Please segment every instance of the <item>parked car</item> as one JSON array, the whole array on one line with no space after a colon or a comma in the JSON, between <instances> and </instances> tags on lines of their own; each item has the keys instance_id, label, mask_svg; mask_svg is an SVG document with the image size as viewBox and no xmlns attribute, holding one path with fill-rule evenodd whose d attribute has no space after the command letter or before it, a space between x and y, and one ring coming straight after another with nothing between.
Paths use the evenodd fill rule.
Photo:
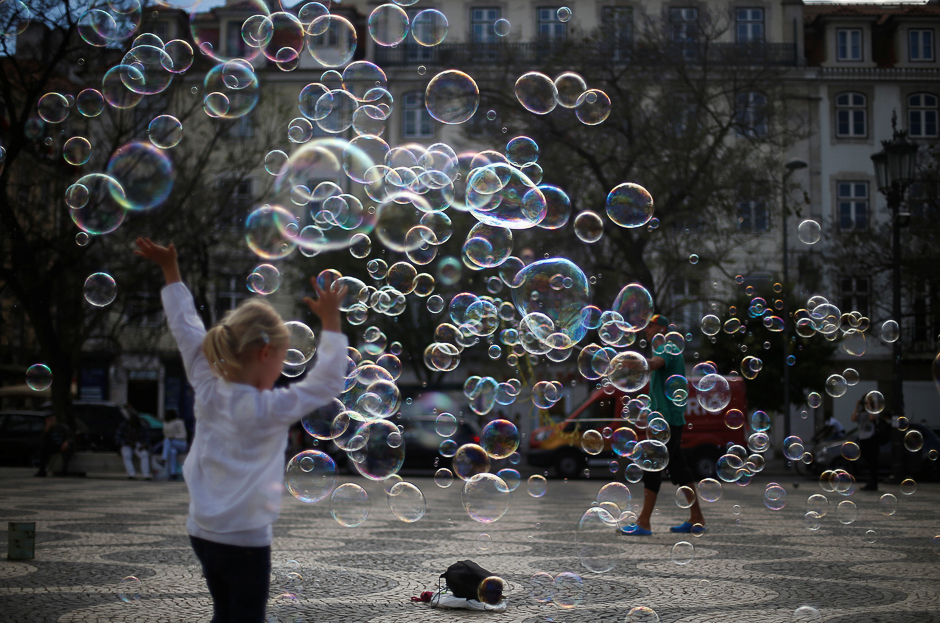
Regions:
<instances>
[{"instance_id":1,"label":"parked car","mask_svg":"<svg viewBox=\"0 0 940 623\"><path fill-rule=\"evenodd\" d=\"M826 443L818 447L812 452L813 460L809 465L810 470L817 475L826 470L843 469L853 474L858 481L864 480L868 472L868 467L864 460L849 461L843 457L842 450L843 444L848 441L858 443L858 429L851 429L844 438ZM940 460L928 460L928 453L932 450L940 451L940 437L928 426L917 423L910 423L908 430L918 430L924 439L923 447L917 453L902 449L904 460L904 470L906 475L915 478L934 480L940 479ZM892 445L890 439L879 447L879 475L887 477L891 472L892 464Z\"/></svg>"},{"instance_id":2,"label":"parked car","mask_svg":"<svg viewBox=\"0 0 940 623\"><path fill-rule=\"evenodd\" d=\"M0 412L0 465L9 466L34 466L38 464L40 442L40 438L44 428L47 412L35 411L11 411Z\"/></svg>"},{"instance_id":3,"label":"parked car","mask_svg":"<svg viewBox=\"0 0 940 623\"><path fill-rule=\"evenodd\" d=\"M610 439L605 440L604 450L598 455L590 456L581 448L581 436L588 430L602 431L606 426L615 429L631 425L620 416L624 405L631 397L619 391L609 394L603 389L598 389L583 403L561 421L536 428L531 435L528 462L533 466L542 468L553 467L557 476L564 478L578 478L587 466L605 466L617 457L611 448ZM717 463L728 443L745 445L745 426L733 430L725 424L725 413L734 408L746 413L747 409L744 382L739 378L728 378L732 397L726 408L716 413L707 412L698 403L694 386L690 382L685 417L691 427L684 430L682 436L682 449L693 472L699 478L714 477ZM639 440L647 437L641 429L638 433ZM625 466L626 460L620 458L621 467Z\"/></svg>"}]
</instances>

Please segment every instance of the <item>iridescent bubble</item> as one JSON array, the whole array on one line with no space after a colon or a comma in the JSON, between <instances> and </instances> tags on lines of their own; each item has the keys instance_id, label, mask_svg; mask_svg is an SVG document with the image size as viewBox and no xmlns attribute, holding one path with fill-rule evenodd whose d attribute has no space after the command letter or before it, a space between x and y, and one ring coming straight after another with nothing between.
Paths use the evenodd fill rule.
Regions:
<instances>
[{"instance_id":1,"label":"iridescent bubble","mask_svg":"<svg viewBox=\"0 0 940 623\"><path fill-rule=\"evenodd\" d=\"M823 619L820 613L814 607L805 605L797 608L791 616L790 623L822 623Z\"/></svg>"},{"instance_id":2,"label":"iridescent bubble","mask_svg":"<svg viewBox=\"0 0 940 623\"><path fill-rule=\"evenodd\" d=\"M704 376L699 382L699 388L696 396L696 400L702 408L711 413L717 413L727 407L731 399L730 383L723 376L716 374Z\"/></svg>"},{"instance_id":3,"label":"iridescent bubble","mask_svg":"<svg viewBox=\"0 0 940 623\"><path fill-rule=\"evenodd\" d=\"M410 482L399 482L390 488L387 494L387 503L392 514L401 521L407 523L413 523L419 520L425 515L427 507L425 497L419 488Z\"/></svg>"},{"instance_id":4,"label":"iridescent bubble","mask_svg":"<svg viewBox=\"0 0 940 623\"><path fill-rule=\"evenodd\" d=\"M718 501L722 495L722 488L720 482L712 478L705 478L700 481L698 485L698 494L700 498L706 502L712 503Z\"/></svg>"},{"instance_id":5,"label":"iridescent bubble","mask_svg":"<svg viewBox=\"0 0 940 623\"><path fill-rule=\"evenodd\" d=\"M819 223L814 220L809 219L802 221L798 227L798 236L801 242L808 245L814 244L820 240L821 236L821 228Z\"/></svg>"},{"instance_id":6,"label":"iridescent bubble","mask_svg":"<svg viewBox=\"0 0 940 623\"><path fill-rule=\"evenodd\" d=\"M35 391L43 391L49 388L52 384L53 380L53 376L49 367L43 364L33 364L26 370L26 383L29 388Z\"/></svg>"},{"instance_id":7,"label":"iridescent bubble","mask_svg":"<svg viewBox=\"0 0 940 623\"><path fill-rule=\"evenodd\" d=\"M473 519L481 523L491 523L502 517L509 509L511 502L512 494L505 482L497 476L489 473L478 473L465 481L461 495L461 501L468 515Z\"/></svg>"},{"instance_id":8,"label":"iridescent bubble","mask_svg":"<svg viewBox=\"0 0 940 623\"><path fill-rule=\"evenodd\" d=\"M113 302L116 297L117 291L115 280L109 274L99 272L91 275L86 279L83 290L86 301L96 307L104 307Z\"/></svg>"},{"instance_id":9,"label":"iridescent bubble","mask_svg":"<svg viewBox=\"0 0 940 623\"><path fill-rule=\"evenodd\" d=\"M694 547L689 541L679 541L672 547L672 559L675 564L682 565L688 564L693 561L694 553ZM627 620L630 620L629 615Z\"/></svg>"},{"instance_id":10,"label":"iridescent bubble","mask_svg":"<svg viewBox=\"0 0 940 623\"><path fill-rule=\"evenodd\" d=\"M428 84L425 95L425 105L428 112L433 118L442 123L453 125L464 123L470 119L478 108L480 95L477 85L473 79L465 73L455 70L449 70L438 73Z\"/></svg>"},{"instance_id":11,"label":"iridescent bubble","mask_svg":"<svg viewBox=\"0 0 940 623\"><path fill-rule=\"evenodd\" d=\"M774 511L779 511L785 507L787 494L785 489L778 484L772 482L765 487L764 494L764 503L767 508Z\"/></svg>"},{"instance_id":12,"label":"iridescent bubble","mask_svg":"<svg viewBox=\"0 0 940 623\"><path fill-rule=\"evenodd\" d=\"M661 471L669 464L669 452L664 443L656 440L647 439L638 442L628 456L632 461L644 471Z\"/></svg>"},{"instance_id":13,"label":"iridescent bubble","mask_svg":"<svg viewBox=\"0 0 940 623\"><path fill-rule=\"evenodd\" d=\"M653 315L653 302L649 291L641 285L633 283L626 286L620 291L615 299L611 309L620 314L624 321L636 331L645 329Z\"/></svg>"},{"instance_id":14,"label":"iridescent bubble","mask_svg":"<svg viewBox=\"0 0 940 623\"><path fill-rule=\"evenodd\" d=\"M544 496L547 491L547 481L543 476L537 475L531 475L527 481L527 492L531 497L540 498Z\"/></svg>"},{"instance_id":15,"label":"iridescent bubble","mask_svg":"<svg viewBox=\"0 0 940 623\"><path fill-rule=\"evenodd\" d=\"M505 459L518 449L520 441L520 435L515 425L508 420L498 419L490 422L485 426L480 436L480 445L492 459Z\"/></svg>"},{"instance_id":16,"label":"iridescent bubble","mask_svg":"<svg viewBox=\"0 0 940 623\"><path fill-rule=\"evenodd\" d=\"M67 117L69 113L69 102L66 97L58 93L51 92L42 96L38 101L37 108L39 116L46 122L52 124L57 124L63 122Z\"/></svg>"},{"instance_id":17,"label":"iridescent bubble","mask_svg":"<svg viewBox=\"0 0 940 623\"><path fill-rule=\"evenodd\" d=\"M120 580L118 587L118 598L125 603L134 603L139 601L141 597L141 582L136 576L127 576Z\"/></svg>"},{"instance_id":18,"label":"iridescent bubble","mask_svg":"<svg viewBox=\"0 0 940 623\"><path fill-rule=\"evenodd\" d=\"M65 161L74 166L79 166L84 164L90 159L91 153L91 146L88 140L83 137L72 137L67 140L63 146L62 153Z\"/></svg>"},{"instance_id":19,"label":"iridescent bubble","mask_svg":"<svg viewBox=\"0 0 940 623\"><path fill-rule=\"evenodd\" d=\"M533 71L524 74L517 79L514 88L516 98L522 106L531 112L541 115L547 114L555 108L557 103L558 91L553 81L543 73Z\"/></svg>"},{"instance_id":20,"label":"iridescent bubble","mask_svg":"<svg viewBox=\"0 0 940 623\"><path fill-rule=\"evenodd\" d=\"M336 484L337 472L333 459L325 453L317 450L305 450L292 458L288 463L285 470L285 485L288 491L297 499L306 503L313 503L321 501L331 494Z\"/></svg>"},{"instance_id":21,"label":"iridescent bubble","mask_svg":"<svg viewBox=\"0 0 940 623\"><path fill-rule=\"evenodd\" d=\"M845 525L848 525L854 522L858 516L858 510L856 504L849 500L842 500L836 508L836 517L839 522Z\"/></svg>"},{"instance_id":22,"label":"iridescent bubble","mask_svg":"<svg viewBox=\"0 0 940 623\"><path fill-rule=\"evenodd\" d=\"M508 19L500 18L495 21L493 26L495 32L497 36L504 37L508 35L511 31L511 24Z\"/></svg>"},{"instance_id":23,"label":"iridescent bubble","mask_svg":"<svg viewBox=\"0 0 940 623\"><path fill-rule=\"evenodd\" d=\"M370 35L377 45L389 47L396 46L407 37L410 27L409 19L407 13L395 4L382 4L374 9L368 19L368 29Z\"/></svg>"},{"instance_id":24,"label":"iridescent bubble","mask_svg":"<svg viewBox=\"0 0 940 623\"><path fill-rule=\"evenodd\" d=\"M893 494L885 493L880 497L879 502L880 511L883 515L888 516L894 515L896 513L898 505L898 500Z\"/></svg>"},{"instance_id":25,"label":"iridescent bubble","mask_svg":"<svg viewBox=\"0 0 940 623\"><path fill-rule=\"evenodd\" d=\"M445 15L440 11L433 9L426 9L421 11L414 16L411 29L412 35L417 44L427 47L436 46L443 42L447 35L449 30L449 24Z\"/></svg>"},{"instance_id":26,"label":"iridescent bubble","mask_svg":"<svg viewBox=\"0 0 940 623\"><path fill-rule=\"evenodd\" d=\"M584 211L577 215L574 221L574 231L579 240L586 243L592 243L596 242L602 238L604 232L603 221L597 213L590 211Z\"/></svg>"},{"instance_id":27,"label":"iridescent bubble","mask_svg":"<svg viewBox=\"0 0 940 623\"><path fill-rule=\"evenodd\" d=\"M495 606L499 604L502 600L503 593L508 587L504 580L495 576L490 576L481 581L478 588L477 595L478 601L484 604Z\"/></svg>"},{"instance_id":28,"label":"iridescent bubble","mask_svg":"<svg viewBox=\"0 0 940 623\"><path fill-rule=\"evenodd\" d=\"M902 494L909 496L915 493L917 488L916 483L913 479L908 478L902 481L899 486L899 489Z\"/></svg>"},{"instance_id":29,"label":"iridescent bubble","mask_svg":"<svg viewBox=\"0 0 940 623\"><path fill-rule=\"evenodd\" d=\"M100 115L104 107L104 99L101 93L97 89L89 88L81 91L76 98L76 107L83 116L92 118Z\"/></svg>"},{"instance_id":30,"label":"iridescent bubble","mask_svg":"<svg viewBox=\"0 0 940 623\"><path fill-rule=\"evenodd\" d=\"M161 149L167 149L177 146L181 140L183 135L183 130L182 125L177 118L171 115L161 115L154 118L148 126L148 137L152 144Z\"/></svg>"},{"instance_id":31,"label":"iridescent bubble","mask_svg":"<svg viewBox=\"0 0 940 623\"><path fill-rule=\"evenodd\" d=\"M900 335L900 331L898 323L894 320L887 320L882 323L881 328L881 336L884 341L890 343L896 342Z\"/></svg>"},{"instance_id":32,"label":"iridescent bubble","mask_svg":"<svg viewBox=\"0 0 940 623\"><path fill-rule=\"evenodd\" d=\"M840 397L844 395L848 389L848 385L845 378L842 375L834 374L829 376L826 382L826 392L831 396L836 397Z\"/></svg>"},{"instance_id":33,"label":"iridescent bubble","mask_svg":"<svg viewBox=\"0 0 940 623\"><path fill-rule=\"evenodd\" d=\"M114 200L127 210L136 211L145 211L161 205L172 191L174 176L172 163L163 151L148 142L133 141L118 148L108 162L107 173L120 184L123 192L115 194Z\"/></svg>"},{"instance_id":34,"label":"iridescent bubble","mask_svg":"<svg viewBox=\"0 0 940 623\"><path fill-rule=\"evenodd\" d=\"M455 475L464 480L468 480L476 475L484 473L489 470L490 462L490 458L487 452L479 445L470 443L459 447L453 457L452 465Z\"/></svg>"},{"instance_id":35,"label":"iridescent bubble","mask_svg":"<svg viewBox=\"0 0 940 623\"><path fill-rule=\"evenodd\" d=\"M583 124L591 126L600 124L608 118L611 112L612 107L610 98L605 92L597 89L592 89L583 93L577 101L575 110L576 116Z\"/></svg>"},{"instance_id":36,"label":"iridescent bubble","mask_svg":"<svg viewBox=\"0 0 940 623\"><path fill-rule=\"evenodd\" d=\"M366 491L359 485L352 483L345 483L335 488L330 498L330 512L335 521L345 527L356 527L365 522L371 509L371 502Z\"/></svg>"},{"instance_id":37,"label":"iridescent bubble","mask_svg":"<svg viewBox=\"0 0 940 623\"><path fill-rule=\"evenodd\" d=\"M453 472L446 468L439 468L434 476L434 481L437 486L441 488L449 488L453 482L454 478Z\"/></svg>"},{"instance_id":38,"label":"iridescent bubble","mask_svg":"<svg viewBox=\"0 0 940 623\"><path fill-rule=\"evenodd\" d=\"M924 445L924 439L922 433L916 429L910 429L905 433L904 440L904 445L905 449L911 452L920 452Z\"/></svg>"},{"instance_id":39,"label":"iridescent bubble","mask_svg":"<svg viewBox=\"0 0 940 623\"><path fill-rule=\"evenodd\" d=\"M251 212L246 221L245 228L245 237L249 248L261 258L270 260L284 257L291 253L296 247L299 230L297 218L287 210L277 205L265 205Z\"/></svg>"},{"instance_id":40,"label":"iridescent bubble","mask_svg":"<svg viewBox=\"0 0 940 623\"><path fill-rule=\"evenodd\" d=\"M576 607L582 602L583 594L583 581L581 577L576 574L569 572L563 572L556 576L553 583L554 590L553 601L557 606L563 609L570 609Z\"/></svg>"},{"instance_id":41,"label":"iridescent bubble","mask_svg":"<svg viewBox=\"0 0 940 623\"><path fill-rule=\"evenodd\" d=\"M343 67L354 57L357 45L357 36L355 27L346 18L333 14L327 14L316 18L306 27L305 44L307 50L316 61L325 67Z\"/></svg>"},{"instance_id":42,"label":"iridescent bubble","mask_svg":"<svg viewBox=\"0 0 940 623\"><path fill-rule=\"evenodd\" d=\"M617 541L620 537L618 530L618 520L610 512L599 506L589 508L583 513L579 521L576 536L576 540L578 547L578 553L582 566L595 573L604 573L613 569L616 565L618 552Z\"/></svg>"}]
</instances>

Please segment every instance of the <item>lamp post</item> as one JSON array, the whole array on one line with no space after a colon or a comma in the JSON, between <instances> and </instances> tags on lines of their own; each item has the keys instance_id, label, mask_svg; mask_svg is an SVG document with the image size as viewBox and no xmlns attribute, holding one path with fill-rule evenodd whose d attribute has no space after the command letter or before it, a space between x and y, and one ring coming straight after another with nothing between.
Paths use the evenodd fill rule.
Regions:
<instances>
[{"instance_id":1,"label":"lamp post","mask_svg":"<svg viewBox=\"0 0 940 623\"><path fill-rule=\"evenodd\" d=\"M908 224L910 214L902 211L901 206L906 189L913 181L915 176L916 156L919 146L907 138L907 131L898 131L897 126L896 110L892 116L893 135L891 140L882 142L883 150L871 156L874 165L878 190L885 195L892 218L892 317L902 328L901 282L901 252L900 229ZM895 423L904 412L902 365L903 336L893 342L892 412ZM892 476L896 479L901 478L903 470L903 457L899 432L896 427L892 436Z\"/></svg>"},{"instance_id":2,"label":"lamp post","mask_svg":"<svg viewBox=\"0 0 940 623\"><path fill-rule=\"evenodd\" d=\"M782 217L783 273L782 284L784 288L788 288L789 272L788 236L787 219L788 214L787 201L787 191L786 184L792 174L797 170L808 167L808 163L804 160L797 158L792 158L785 163L785 172L782 179ZM789 437L791 433L791 412L788 354L789 340L788 291L784 290L782 316L784 321L783 338L783 381L784 403L784 438ZM784 464L789 460L784 455Z\"/></svg>"}]
</instances>

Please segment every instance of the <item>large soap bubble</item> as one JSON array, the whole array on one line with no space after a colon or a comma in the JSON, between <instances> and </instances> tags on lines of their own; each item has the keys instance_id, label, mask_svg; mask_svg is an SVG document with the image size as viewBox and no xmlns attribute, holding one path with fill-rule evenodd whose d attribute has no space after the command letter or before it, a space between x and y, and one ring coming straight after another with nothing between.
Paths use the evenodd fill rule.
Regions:
<instances>
[{"instance_id":1,"label":"large soap bubble","mask_svg":"<svg viewBox=\"0 0 940 623\"><path fill-rule=\"evenodd\" d=\"M653 215L653 199L649 192L641 186L631 183L623 183L611 190L607 197L606 204L607 214L614 223L622 227L629 228L641 227L649 222Z\"/></svg>"},{"instance_id":2,"label":"large soap bubble","mask_svg":"<svg viewBox=\"0 0 940 623\"><path fill-rule=\"evenodd\" d=\"M491 523L502 517L510 508L512 494L508 486L502 479L495 475L488 473L479 473L465 482L461 495L461 499L465 510L472 519L481 523Z\"/></svg>"},{"instance_id":3,"label":"large soap bubble","mask_svg":"<svg viewBox=\"0 0 940 623\"><path fill-rule=\"evenodd\" d=\"M117 149L108 163L107 173L120 183L122 192L115 192L113 198L127 210L138 211L149 210L163 203L169 195L173 186L173 167L167 155L160 149L148 142L134 141Z\"/></svg>"},{"instance_id":4,"label":"large soap bubble","mask_svg":"<svg viewBox=\"0 0 940 623\"><path fill-rule=\"evenodd\" d=\"M590 508L584 512L579 521L577 531L578 554L582 565L589 570L595 573L602 573L612 570L616 565L616 558L619 551L618 541L621 537L618 532L618 520L610 512L599 506Z\"/></svg>"},{"instance_id":5,"label":"large soap bubble","mask_svg":"<svg viewBox=\"0 0 940 623\"><path fill-rule=\"evenodd\" d=\"M581 321L581 310L591 303L591 295L587 278L581 269L571 261L563 258L554 258L533 262L518 272L513 280L512 301L522 316L535 312L548 316L553 321L555 331L568 337L572 344L580 341L586 334L588 330ZM557 275L561 275L563 283L566 277L572 281L570 287L558 289L551 287L552 279Z\"/></svg>"},{"instance_id":6,"label":"large soap bubble","mask_svg":"<svg viewBox=\"0 0 940 623\"><path fill-rule=\"evenodd\" d=\"M635 332L645 329L653 315L654 310L652 297L649 292L644 286L634 283L626 286L620 291L615 299L611 309L621 315L624 321L630 325Z\"/></svg>"},{"instance_id":7,"label":"large soap bubble","mask_svg":"<svg viewBox=\"0 0 940 623\"><path fill-rule=\"evenodd\" d=\"M478 86L470 76L457 70L448 70L438 73L428 84L425 95L425 105L429 114L436 120L446 124L454 125L464 123L471 118L478 108L480 96Z\"/></svg>"},{"instance_id":8,"label":"large soap bubble","mask_svg":"<svg viewBox=\"0 0 940 623\"><path fill-rule=\"evenodd\" d=\"M332 493L336 484L337 474L335 463L329 455L317 450L306 450L293 457L288 463L285 470L285 486L294 497L303 502L310 503L318 502Z\"/></svg>"}]
</instances>

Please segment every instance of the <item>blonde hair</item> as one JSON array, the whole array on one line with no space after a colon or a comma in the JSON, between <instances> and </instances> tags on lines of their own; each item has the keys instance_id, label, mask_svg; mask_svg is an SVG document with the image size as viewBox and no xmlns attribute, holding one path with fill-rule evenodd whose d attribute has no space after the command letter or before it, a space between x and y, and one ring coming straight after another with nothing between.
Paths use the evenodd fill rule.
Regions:
<instances>
[{"instance_id":1,"label":"blonde hair","mask_svg":"<svg viewBox=\"0 0 940 623\"><path fill-rule=\"evenodd\" d=\"M243 356L250 351L262 348L266 344L281 346L289 341L288 330L277 311L265 300L258 298L251 298L242 302L233 310L228 311L219 323L208 331L202 342L202 349L214 375L225 380L232 380L232 373L243 366Z\"/></svg>"}]
</instances>

